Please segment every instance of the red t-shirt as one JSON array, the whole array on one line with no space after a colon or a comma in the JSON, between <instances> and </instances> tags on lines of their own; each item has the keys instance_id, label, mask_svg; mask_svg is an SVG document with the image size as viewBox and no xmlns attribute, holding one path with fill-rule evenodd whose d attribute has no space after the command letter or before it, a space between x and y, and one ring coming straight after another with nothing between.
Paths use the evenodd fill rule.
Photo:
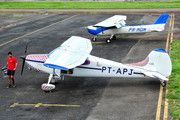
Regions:
<instances>
[{"instance_id":1,"label":"red t-shirt","mask_svg":"<svg viewBox=\"0 0 180 120\"><path fill-rule=\"evenodd\" d=\"M15 66L16 62L17 63L16 59L12 56L12 58L10 60L9 57L7 57L8 67L9 70L14 70Z\"/></svg>"}]
</instances>

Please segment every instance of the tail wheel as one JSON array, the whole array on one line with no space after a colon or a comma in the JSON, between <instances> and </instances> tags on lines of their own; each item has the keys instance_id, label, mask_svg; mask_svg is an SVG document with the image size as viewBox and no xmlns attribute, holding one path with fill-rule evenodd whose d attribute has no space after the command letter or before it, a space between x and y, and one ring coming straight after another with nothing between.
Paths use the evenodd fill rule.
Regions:
<instances>
[{"instance_id":1,"label":"tail wheel","mask_svg":"<svg viewBox=\"0 0 180 120\"><path fill-rule=\"evenodd\" d=\"M107 43L111 43L111 40L109 39L106 40Z\"/></svg>"},{"instance_id":2,"label":"tail wheel","mask_svg":"<svg viewBox=\"0 0 180 120\"><path fill-rule=\"evenodd\" d=\"M166 82L163 82L161 83L162 87L166 87Z\"/></svg>"}]
</instances>

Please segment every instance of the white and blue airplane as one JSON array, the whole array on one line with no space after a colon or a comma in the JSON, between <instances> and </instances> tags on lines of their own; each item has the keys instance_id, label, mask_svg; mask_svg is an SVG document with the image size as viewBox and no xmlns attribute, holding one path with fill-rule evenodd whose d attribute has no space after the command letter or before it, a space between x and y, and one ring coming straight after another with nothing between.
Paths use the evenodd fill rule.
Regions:
<instances>
[{"instance_id":1,"label":"white and blue airplane","mask_svg":"<svg viewBox=\"0 0 180 120\"><path fill-rule=\"evenodd\" d=\"M168 81L167 77L171 75L172 67L171 60L169 56L164 49L155 49L148 55L146 59L138 63L134 63L124 64L109 60L90 55L92 49L92 45L90 40L88 39L76 36L72 36L59 47L54 50L48 54L32 54L25 56L21 56L23 62L21 74L22 74L24 65L25 62L30 70L33 70L38 72L45 73L49 74L48 82L41 85L42 91L50 91L55 88L55 85L49 83L59 80L63 80L64 76L77 77L117 77L122 78L120 77L127 78L158 78L163 86L167 84L161 80ZM27 44L26 47L27 50ZM25 52L26 54L26 49Z\"/></svg>"},{"instance_id":2,"label":"white and blue airplane","mask_svg":"<svg viewBox=\"0 0 180 120\"><path fill-rule=\"evenodd\" d=\"M169 14L161 14L153 24L142 25L126 26L125 19L126 21L126 16L120 15L114 15L114 16L107 19L99 23L92 26L90 26L86 27L89 33L95 35L92 39L93 43L94 42L98 39L95 38L98 36L109 36L111 37L106 40L107 43L111 43L111 40L115 40L116 39L116 35L124 34L137 33L157 32L164 30L165 24L169 16Z\"/></svg>"}]
</instances>

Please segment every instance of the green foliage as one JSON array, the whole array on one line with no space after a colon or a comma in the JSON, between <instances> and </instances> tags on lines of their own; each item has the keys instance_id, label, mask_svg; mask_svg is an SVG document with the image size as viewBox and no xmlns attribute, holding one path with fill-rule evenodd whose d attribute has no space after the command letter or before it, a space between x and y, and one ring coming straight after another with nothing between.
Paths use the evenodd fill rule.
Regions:
<instances>
[{"instance_id":1,"label":"green foliage","mask_svg":"<svg viewBox=\"0 0 180 120\"><path fill-rule=\"evenodd\" d=\"M97 12L91 12L88 14L100 14Z\"/></svg>"},{"instance_id":2,"label":"green foliage","mask_svg":"<svg viewBox=\"0 0 180 120\"><path fill-rule=\"evenodd\" d=\"M21 18L23 16L19 15L15 15L12 17L17 18Z\"/></svg>"},{"instance_id":3,"label":"green foliage","mask_svg":"<svg viewBox=\"0 0 180 120\"><path fill-rule=\"evenodd\" d=\"M167 94L167 98L169 99L170 112L170 115L175 119L180 119L180 40L173 40L173 42L171 44L171 54L172 68L172 72L170 77L170 81L169 79L167 87L169 90Z\"/></svg>"},{"instance_id":4,"label":"green foliage","mask_svg":"<svg viewBox=\"0 0 180 120\"><path fill-rule=\"evenodd\" d=\"M45 13L44 12L40 12L41 15Z\"/></svg>"},{"instance_id":5,"label":"green foliage","mask_svg":"<svg viewBox=\"0 0 180 120\"><path fill-rule=\"evenodd\" d=\"M134 22L137 24L141 22L139 21Z\"/></svg>"},{"instance_id":6,"label":"green foliage","mask_svg":"<svg viewBox=\"0 0 180 120\"><path fill-rule=\"evenodd\" d=\"M171 2L66 2L66 7L64 7L64 2L0 2L0 8L3 9L73 9L73 6L75 6L74 10L75 9L131 9L148 8L180 8L180 1L173 1Z\"/></svg>"},{"instance_id":7,"label":"green foliage","mask_svg":"<svg viewBox=\"0 0 180 120\"><path fill-rule=\"evenodd\" d=\"M116 35L119 36L123 37L126 36L130 36L128 35L122 34L120 35Z\"/></svg>"}]
</instances>

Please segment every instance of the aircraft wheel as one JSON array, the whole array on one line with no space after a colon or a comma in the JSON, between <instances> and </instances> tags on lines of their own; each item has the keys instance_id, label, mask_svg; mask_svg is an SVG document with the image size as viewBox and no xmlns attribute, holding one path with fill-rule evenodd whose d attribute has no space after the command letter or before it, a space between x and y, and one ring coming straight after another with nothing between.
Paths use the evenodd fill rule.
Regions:
<instances>
[{"instance_id":1,"label":"aircraft wheel","mask_svg":"<svg viewBox=\"0 0 180 120\"><path fill-rule=\"evenodd\" d=\"M52 78L50 82L50 83L54 84L52 83L56 83L56 80Z\"/></svg>"},{"instance_id":2,"label":"aircraft wheel","mask_svg":"<svg viewBox=\"0 0 180 120\"><path fill-rule=\"evenodd\" d=\"M166 82L161 83L162 86L165 87L166 87Z\"/></svg>"},{"instance_id":3,"label":"aircraft wheel","mask_svg":"<svg viewBox=\"0 0 180 120\"><path fill-rule=\"evenodd\" d=\"M109 39L106 40L107 43L111 43L111 40Z\"/></svg>"},{"instance_id":4,"label":"aircraft wheel","mask_svg":"<svg viewBox=\"0 0 180 120\"><path fill-rule=\"evenodd\" d=\"M112 40L116 40L116 36L114 35L112 38Z\"/></svg>"},{"instance_id":5,"label":"aircraft wheel","mask_svg":"<svg viewBox=\"0 0 180 120\"><path fill-rule=\"evenodd\" d=\"M95 37L91 39L93 40L91 41L96 42L97 39Z\"/></svg>"}]
</instances>

